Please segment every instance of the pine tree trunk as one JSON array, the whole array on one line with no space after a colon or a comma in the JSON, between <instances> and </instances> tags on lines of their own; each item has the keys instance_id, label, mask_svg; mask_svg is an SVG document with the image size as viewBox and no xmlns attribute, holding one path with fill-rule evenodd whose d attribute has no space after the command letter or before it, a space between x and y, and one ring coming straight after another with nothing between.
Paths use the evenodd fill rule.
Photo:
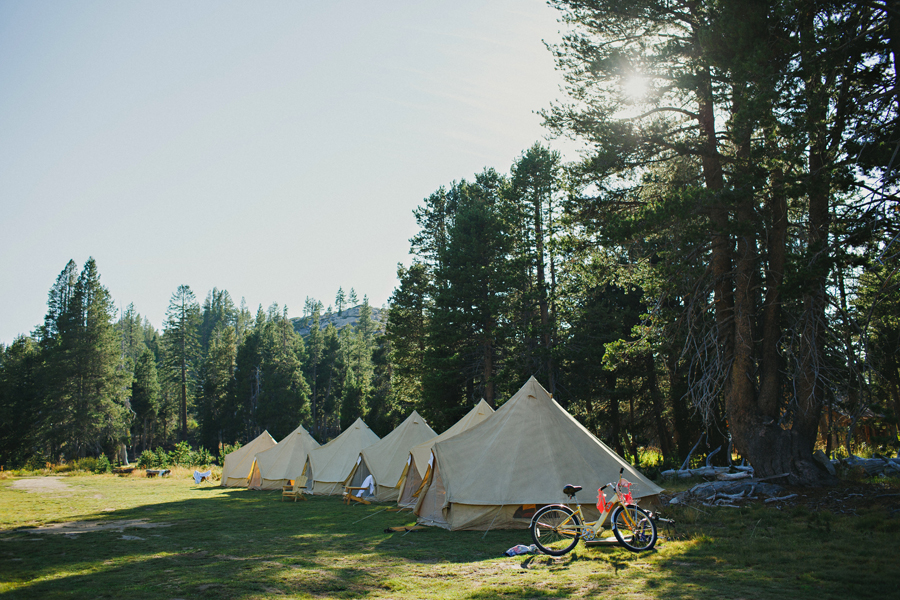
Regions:
<instances>
[{"instance_id":1,"label":"pine tree trunk","mask_svg":"<svg viewBox=\"0 0 900 600\"><path fill-rule=\"evenodd\" d=\"M759 399L761 413L771 418L776 418L780 401L781 382L780 367L781 362L778 350L778 346L782 333L782 325L781 290L786 262L788 216L783 174L779 167L773 174L772 183L772 191L768 199L769 212L771 219L766 246L768 261L765 277L766 293L763 310L763 321L761 347L761 365ZM770 145L770 152L774 153L777 149ZM769 139L774 139L774 135L767 135Z\"/></svg>"},{"instance_id":2,"label":"pine tree trunk","mask_svg":"<svg viewBox=\"0 0 900 600\"><path fill-rule=\"evenodd\" d=\"M483 344L483 376L485 401L494 406L494 383L492 374L493 370L493 348L490 338Z\"/></svg>"},{"instance_id":3,"label":"pine tree trunk","mask_svg":"<svg viewBox=\"0 0 900 600\"><path fill-rule=\"evenodd\" d=\"M613 373L607 373L607 386L610 399L610 413L609 417L610 425L610 442L613 448L619 455L623 455L624 451L621 439L619 400L616 394L616 375Z\"/></svg>"}]
</instances>

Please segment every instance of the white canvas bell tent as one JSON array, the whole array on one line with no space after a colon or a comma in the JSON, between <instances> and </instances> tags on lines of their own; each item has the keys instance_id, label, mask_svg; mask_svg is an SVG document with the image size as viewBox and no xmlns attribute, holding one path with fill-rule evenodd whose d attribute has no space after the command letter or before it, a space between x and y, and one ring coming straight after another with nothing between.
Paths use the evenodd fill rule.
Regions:
<instances>
[{"instance_id":1,"label":"white canvas bell tent","mask_svg":"<svg viewBox=\"0 0 900 600\"><path fill-rule=\"evenodd\" d=\"M651 500L663 490L641 474L592 434L558 404L533 377L487 420L463 433L433 445L433 468L429 487L420 497L415 509L420 523L456 530L467 529L471 530L527 528L536 506L567 501L562 489L567 483L584 487L577 498L588 518L596 515L597 488L618 480L620 467L625 469L624 478L633 483L632 492L634 499Z\"/></svg>"},{"instance_id":2,"label":"white canvas bell tent","mask_svg":"<svg viewBox=\"0 0 900 600\"><path fill-rule=\"evenodd\" d=\"M275 446L276 442L268 432L265 431L247 444L225 456L221 481L221 487L247 487L255 462L255 458L258 453Z\"/></svg>"},{"instance_id":3,"label":"white canvas bell tent","mask_svg":"<svg viewBox=\"0 0 900 600\"><path fill-rule=\"evenodd\" d=\"M400 486L398 505L407 508L413 508L417 501L423 481L427 480L427 475L430 468L431 452L433 445L439 441L455 436L475 426L491 416L494 412L493 408L483 399L451 427L441 434L421 444L416 445L411 449L405 476Z\"/></svg>"},{"instance_id":4,"label":"white canvas bell tent","mask_svg":"<svg viewBox=\"0 0 900 600\"><path fill-rule=\"evenodd\" d=\"M407 460L412 447L435 437L436 433L417 412L413 411L411 415L389 434L376 443L361 451L355 465L345 479L345 485L351 487L360 487L370 474L374 481L374 500L381 502L397 501L399 494L399 486L407 467Z\"/></svg>"},{"instance_id":5,"label":"white canvas bell tent","mask_svg":"<svg viewBox=\"0 0 900 600\"><path fill-rule=\"evenodd\" d=\"M333 495L342 493L345 479L363 449L375 443L380 439L359 417L355 422L337 437L325 444L309 452L303 471L303 476L307 477L306 492L317 495Z\"/></svg>"},{"instance_id":6,"label":"white canvas bell tent","mask_svg":"<svg viewBox=\"0 0 900 600\"><path fill-rule=\"evenodd\" d=\"M256 461L250 476L249 487L256 490L279 490L301 476L309 452L321 446L301 425L274 446L256 455Z\"/></svg>"}]
</instances>

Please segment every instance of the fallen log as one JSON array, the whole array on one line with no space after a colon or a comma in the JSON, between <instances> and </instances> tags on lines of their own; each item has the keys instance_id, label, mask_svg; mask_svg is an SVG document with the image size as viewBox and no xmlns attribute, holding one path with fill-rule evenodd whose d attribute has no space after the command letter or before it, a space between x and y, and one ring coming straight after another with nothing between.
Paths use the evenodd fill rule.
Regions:
<instances>
[{"instance_id":1,"label":"fallen log","mask_svg":"<svg viewBox=\"0 0 900 600\"><path fill-rule=\"evenodd\" d=\"M748 478L752 477L751 473L744 471L746 472L732 473L720 473L716 475L717 480L724 481L731 481Z\"/></svg>"},{"instance_id":2,"label":"fallen log","mask_svg":"<svg viewBox=\"0 0 900 600\"><path fill-rule=\"evenodd\" d=\"M769 503L787 500L790 499L797 497L797 494L790 494L788 495L779 497L775 497L769 498L764 501L765 503Z\"/></svg>"}]
</instances>

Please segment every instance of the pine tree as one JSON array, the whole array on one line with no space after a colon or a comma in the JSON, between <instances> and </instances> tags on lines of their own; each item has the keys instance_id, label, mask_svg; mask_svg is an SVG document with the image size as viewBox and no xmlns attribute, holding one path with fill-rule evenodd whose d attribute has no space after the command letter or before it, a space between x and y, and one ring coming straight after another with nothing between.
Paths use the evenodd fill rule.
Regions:
<instances>
[{"instance_id":1,"label":"pine tree","mask_svg":"<svg viewBox=\"0 0 900 600\"><path fill-rule=\"evenodd\" d=\"M553 365L553 341L556 336L551 313L555 290L555 259L550 242L553 237L553 202L560 189L561 158L559 152L553 152L537 143L524 153L512 166L509 195L515 204L515 222L518 233L515 253L522 282L516 286L521 293L521 325L525 327L526 350L524 374L547 377L551 394L555 391L555 377Z\"/></svg>"},{"instance_id":2,"label":"pine tree","mask_svg":"<svg viewBox=\"0 0 900 600\"><path fill-rule=\"evenodd\" d=\"M498 374L502 367L498 360L505 345L505 309L514 276L507 259L513 248L508 209L503 198L508 181L491 169L487 169L470 184L463 182L457 185L459 198L453 222L447 230L447 242L435 271L434 304L428 327L429 344L425 352L424 394L430 421L449 425L464 414L465 408L482 397L491 404L495 403Z\"/></svg>"},{"instance_id":3,"label":"pine tree","mask_svg":"<svg viewBox=\"0 0 900 600\"><path fill-rule=\"evenodd\" d=\"M339 288L336 295L335 301L335 305L338 312L338 316L342 316L342 312L346 301L345 294L341 286Z\"/></svg>"},{"instance_id":4,"label":"pine tree","mask_svg":"<svg viewBox=\"0 0 900 600\"><path fill-rule=\"evenodd\" d=\"M51 456L61 453L70 457L82 457L88 453L97 454L120 442L128 430L128 413L125 406L131 383L131 373L126 370L123 361L120 338L117 334L113 319L116 312L107 289L101 285L95 260L89 258L72 286L77 271L72 260L64 269L51 292L42 336L45 369L47 418L43 435L49 446Z\"/></svg>"},{"instance_id":5,"label":"pine tree","mask_svg":"<svg viewBox=\"0 0 900 600\"><path fill-rule=\"evenodd\" d=\"M340 432L340 400L343 396L344 383L346 372L346 368L342 361L341 342L341 335L331 322L324 328L322 359L319 371L320 375L321 415L320 440L328 439Z\"/></svg>"},{"instance_id":6,"label":"pine tree","mask_svg":"<svg viewBox=\"0 0 900 600\"><path fill-rule=\"evenodd\" d=\"M301 424L311 427L310 390L303 373L303 367L308 361L305 346L287 316L287 310L274 305L266 312L259 308L254 326L238 349L235 364L234 386L228 400L233 412L239 416L239 422L223 429L223 441L249 440L265 430L277 438L284 436Z\"/></svg>"},{"instance_id":7,"label":"pine tree","mask_svg":"<svg viewBox=\"0 0 900 600\"><path fill-rule=\"evenodd\" d=\"M555 131L584 139L594 150L576 170L583 193L571 197L568 217L593 244L618 248L634 265L647 261L648 283L704 266L688 287L663 290L654 306L684 306L677 321L687 338L691 397L713 431L726 420L734 445L764 477L788 473L791 483L818 483L828 478L811 458L823 406L848 377L837 375L848 367L831 358L843 351L833 347L828 292L842 244L836 223L853 221L879 203L862 200L870 185L857 169L865 146L873 151L872 173L878 178L876 129L897 118L896 105L874 90L894 89L897 77L890 51L890 28L880 7L843 2L698 2L675 4L650 0L627 3L553 0L573 32L554 51L568 82L569 100L544 115ZM654 186L654 179L664 168L693 170L686 186ZM635 74L647 79L650 91L637 107L622 82Z\"/></svg>"},{"instance_id":8,"label":"pine tree","mask_svg":"<svg viewBox=\"0 0 900 600\"><path fill-rule=\"evenodd\" d=\"M40 432L42 405L40 394L41 360L40 346L30 337L18 336L9 347L0 344L0 464L10 469L23 465L32 454L40 440Z\"/></svg>"},{"instance_id":9,"label":"pine tree","mask_svg":"<svg viewBox=\"0 0 900 600\"><path fill-rule=\"evenodd\" d=\"M153 449L153 429L159 408L160 396L160 387L156 365L156 359L150 349L145 348L135 365L131 399L131 407L135 414L134 432L133 436L136 441L134 445L137 446L137 440L140 441L141 451Z\"/></svg>"},{"instance_id":10,"label":"pine tree","mask_svg":"<svg viewBox=\"0 0 900 600\"><path fill-rule=\"evenodd\" d=\"M310 331L305 343L308 348L308 359L305 370L310 389L311 418L313 423L311 432L315 437L319 434L322 418L322 398L322 387L320 383L320 366L323 360L324 344L324 334L321 329L319 311L315 310L311 318Z\"/></svg>"},{"instance_id":11,"label":"pine tree","mask_svg":"<svg viewBox=\"0 0 900 600\"><path fill-rule=\"evenodd\" d=\"M181 285L172 296L166 315L166 322L164 328L164 339L167 349L168 367L177 375L179 387L180 410L179 441L186 441L188 436L188 411L189 397L192 397L200 354L200 330L201 318L200 307L192 290L186 285Z\"/></svg>"},{"instance_id":12,"label":"pine tree","mask_svg":"<svg viewBox=\"0 0 900 600\"><path fill-rule=\"evenodd\" d=\"M129 360L133 366L142 354L146 346L144 338L144 330L141 316L135 310L133 304L129 304L122 314L117 326L121 340L123 356Z\"/></svg>"},{"instance_id":13,"label":"pine tree","mask_svg":"<svg viewBox=\"0 0 900 600\"><path fill-rule=\"evenodd\" d=\"M305 347L302 339L295 331L287 316L287 308L280 315L277 311L272 311L264 331L262 349L262 379L259 402L259 421L277 440L285 436L300 424L304 424L309 427L311 418L309 402L310 390L303 373L303 365L307 359Z\"/></svg>"},{"instance_id":14,"label":"pine tree","mask_svg":"<svg viewBox=\"0 0 900 600\"><path fill-rule=\"evenodd\" d=\"M420 262L414 262L407 270L400 263L397 268L397 278L400 284L394 291L389 301L385 335L388 340L391 353L390 360L392 371L391 385L397 401L421 409L422 395L422 383L425 371L423 361L426 345L427 312L429 305L431 284L425 265Z\"/></svg>"},{"instance_id":15,"label":"pine tree","mask_svg":"<svg viewBox=\"0 0 900 600\"><path fill-rule=\"evenodd\" d=\"M225 290L220 290L213 288L208 294L203 304L199 338L201 350L205 354L208 350L213 332L220 324L231 327L236 327L238 318L238 311L233 302L229 293Z\"/></svg>"},{"instance_id":16,"label":"pine tree","mask_svg":"<svg viewBox=\"0 0 900 600\"><path fill-rule=\"evenodd\" d=\"M372 343L375 327L372 317L372 311L367 296L364 296L355 329L356 331L356 369L357 377L362 381L368 382L371 378L371 367Z\"/></svg>"}]
</instances>

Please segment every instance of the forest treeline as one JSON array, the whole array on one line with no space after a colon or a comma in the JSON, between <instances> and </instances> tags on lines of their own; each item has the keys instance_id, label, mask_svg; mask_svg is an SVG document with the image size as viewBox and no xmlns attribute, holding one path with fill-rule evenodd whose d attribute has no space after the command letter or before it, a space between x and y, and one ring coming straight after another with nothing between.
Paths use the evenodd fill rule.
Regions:
<instances>
[{"instance_id":1,"label":"forest treeline","mask_svg":"<svg viewBox=\"0 0 900 600\"><path fill-rule=\"evenodd\" d=\"M0 345L0 464L10 467L100 455L117 456L124 446L132 457L153 448L172 448L184 441L218 454L223 447L245 442L266 429L279 440L302 422L321 439L330 437L365 411L380 432L392 428L379 411L378 378L378 323L374 322L367 297L363 297L355 327L315 326L304 342L287 315L287 309L276 304L252 314L243 302L237 307L227 291L212 289L201 304L189 286L179 286L171 298L161 332L131 306L116 311L109 291L101 283L97 265L91 257L80 271L73 260L66 265L48 294L48 310L43 324L6 347ZM304 319L317 326L323 304L308 298L304 310ZM347 298L341 288L336 299L340 314L348 302L358 302L354 289Z\"/></svg>"},{"instance_id":2,"label":"forest treeline","mask_svg":"<svg viewBox=\"0 0 900 600\"><path fill-rule=\"evenodd\" d=\"M551 0L566 30L563 41L550 48L566 81L565 97L541 113L550 132L583 142L583 158L569 164L545 144L528 147L505 172L491 168L436 189L414 213L420 230L410 241L412 264L400 266L381 330L362 314L356 328L314 328L301 340L277 305L254 316L214 289L201 307L187 288L177 290L160 334L130 311L115 321L91 260L79 272L71 262L51 291L45 324L1 351L0 382L4 457L19 439L18 461L35 452L92 452L111 439L151 445L186 438L207 446L244 439L264 426L277 437L301 422L322 439L359 415L383 434L415 407L440 432L482 398L497 407L533 374L577 419L621 454L636 461L641 447L655 446L669 464L679 464L700 440L699 452L727 462L733 451L750 461L762 477L788 475L792 483L817 483L829 477L811 458L818 443L829 454L866 424L871 450L897 451L900 407L900 318L897 170L900 139L900 2L779 1ZM320 319L322 305L312 300L304 310L307 319Z\"/></svg>"}]
</instances>

